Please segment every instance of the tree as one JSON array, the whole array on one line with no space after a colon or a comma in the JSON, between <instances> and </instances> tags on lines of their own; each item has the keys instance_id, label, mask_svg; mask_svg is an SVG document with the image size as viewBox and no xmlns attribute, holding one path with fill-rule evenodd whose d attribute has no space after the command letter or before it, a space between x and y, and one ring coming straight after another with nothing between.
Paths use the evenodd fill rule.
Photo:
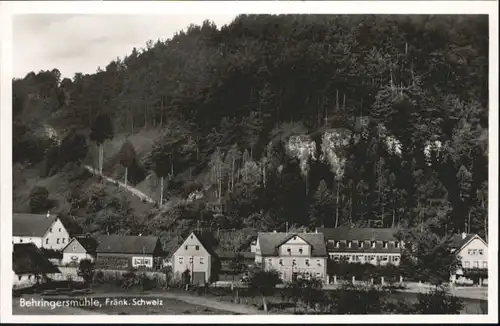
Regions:
<instances>
[{"instance_id":1,"label":"tree","mask_svg":"<svg viewBox=\"0 0 500 326\"><path fill-rule=\"evenodd\" d=\"M250 275L248 285L249 283L249 288L261 294L262 298L263 307L264 311L268 311L266 296L270 296L274 293L276 285L281 284L281 279L277 271L273 270L266 271L262 270L253 271Z\"/></svg>"},{"instance_id":2,"label":"tree","mask_svg":"<svg viewBox=\"0 0 500 326\"><path fill-rule=\"evenodd\" d=\"M452 295L445 289L441 287L433 289L428 293L419 293L417 296L418 302L414 304L415 314L459 314L464 307L463 300L458 297Z\"/></svg>"},{"instance_id":3,"label":"tree","mask_svg":"<svg viewBox=\"0 0 500 326\"><path fill-rule=\"evenodd\" d=\"M171 155L169 147L164 143L162 137L156 141L150 154L150 159L152 164L152 168L155 173L160 179L160 206L164 205L163 204L164 196L164 178L168 176L170 172L170 166Z\"/></svg>"},{"instance_id":4,"label":"tree","mask_svg":"<svg viewBox=\"0 0 500 326\"><path fill-rule=\"evenodd\" d=\"M99 149L98 169L100 174L102 174L104 153L103 145L106 140L112 139L113 135L113 127L110 116L106 113L99 113L91 127L89 138L96 143Z\"/></svg>"},{"instance_id":5,"label":"tree","mask_svg":"<svg viewBox=\"0 0 500 326\"><path fill-rule=\"evenodd\" d=\"M331 217L334 205L334 199L324 180L321 180L317 190L314 194L313 201L310 206L309 212L310 222L313 227L325 226L325 221L327 224Z\"/></svg>"},{"instance_id":6,"label":"tree","mask_svg":"<svg viewBox=\"0 0 500 326\"><path fill-rule=\"evenodd\" d=\"M52 207L52 203L49 199L49 193L47 188L39 186L35 186L30 194L30 200L29 205L32 213L36 214L45 213Z\"/></svg>"},{"instance_id":7,"label":"tree","mask_svg":"<svg viewBox=\"0 0 500 326\"><path fill-rule=\"evenodd\" d=\"M238 253L232 258L230 266L234 274L239 275L244 272L247 266L245 264L243 255L240 253ZM236 302L239 298L239 289L237 285L236 288Z\"/></svg>"},{"instance_id":8,"label":"tree","mask_svg":"<svg viewBox=\"0 0 500 326\"><path fill-rule=\"evenodd\" d=\"M290 294L297 305L297 300L301 300L303 302L306 309L306 314L308 308L311 307L315 308L316 303L325 303L324 293L322 290L322 280L314 278L299 277L286 284L286 288L290 291Z\"/></svg>"},{"instance_id":9,"label":"tree","mask_svg":"<svg viewBox=\"0 0 500 326\"><path fill-rule=\"evenodd\" d=\"M93 278L94 270L94 263L89 259L84 259L80 261L79 266L78 275L82 277L83 278L86 285L88 286L90 285Z\"/></svg>"},{"instance_id":10,"label":"tree","mask_svg":"<svg viewBox=\"0 0 500 326\"><path fill-rule=\"evenodd\" d=\"M126 186L128 179L128 169L134 164L136 159L136 155L135 150L132 144L128 141L126 141L122 146L120 150L119 155L120 162L125 168L125 175L124 180Z\"/></svg>"},{"instance_id":11,"label":"tree","mask_svg":"<svg viewBox=\"0 0 500 326\"><path fill-rule=\"evenodd\" d=\"M449 282L450 276L453 273L461 266L456 254L452 251L452 236L446 236L442 238L427 230L418 230L412 229L407 231L401 231L396 234L396 237L405 244L402 254L400 266L404 273L416 279L433 284L437 287L444 283Z\"/></svg>"}]
</instances>

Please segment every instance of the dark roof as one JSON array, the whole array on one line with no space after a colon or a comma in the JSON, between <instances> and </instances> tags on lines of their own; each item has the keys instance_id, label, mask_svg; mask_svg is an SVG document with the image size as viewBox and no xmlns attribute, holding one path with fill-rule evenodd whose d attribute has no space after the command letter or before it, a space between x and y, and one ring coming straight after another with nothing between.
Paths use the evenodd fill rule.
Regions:
<instances>
[{"instance_id":1,"label":"dark roof","mask_svg":"<svg viewBox=\"0 0 500 326\"><path fill-rule=\"evenodd\" d=\"M371 241L397 241L394 234L400 230L396 228L352 228L342 227L340 228L318 228L317 231L324 234L325 238L328 240L346 240Z\"/></svg>"},{"instance_id":2,"label":"dark roof","mask_svg":"<svg viewBox=\"0 0 500 326\"><path fill-rule=\"evenodd\" d=\"M295 236L297 236L301 238L305 241L310 244L312 249L311 256L320 257L328 256L327 254L324 237L322 233L293 233L271 232L258 232L258 239L260 250L262 256L278 256L278 247L282 244L290 239Z\"/></svg>"},{"instance_id":3,"label":"dark roof","mask_svg":"<svg viewBox=\"0 0 500 326\"><path fill-rule=\"evenodd\" d=\"M74 237L66 246L63 250L63 251L74 241L78 241L82 246L88 253L92 253L96 252L98 245L98 244L97 240L91 237L85 236L77 236L79 237Z\"/></svg>"},{"instance_id":4,"label":"dark roof","mask_svg":"<svg viewBox=\"0 0 500 326\"><path fill-rule=\"evenodd\" d=\"M43 274L54 273L60 273L59 269L50 262L33 243L25 243L21 244L13 244L12 265L13 271L17 274L26 274L30 273L34 274L38 274L45 273Z\"/></svg>"},{"instance_id":5,"label":"dark roof","mask_svg":"<svg viewBox=\"0 0 500 326\"><path fill-rule=\"evenodd\" d=\"M52 224L56 221L57 217L56 215L52 215L48 216L48 218L46 214L35 214L13 213L13 236L22 236L43 237Z\"/></svg>"},{"instance_id":6,"label":"dark roof","mask_svg":"<svg viewBox=\"0 0 500 326\"><path fill-rule=\"evenodd\" d=\"M140 236L118 235L104 235L97 238L98 245L96 251L98 253L114 253L137 254L141 253L148 254L153 254L156 248L159 239L155 236Z\"/></svg>"},{"instance_id":7,"label":"dark roof","mask_svg":"<svg viewBox=\"0 0 500 326\"><path fill-rule=\"evenodd\" d=\"M454 235L451 240L451 247L458 250L459 249L460 249L474 237L477 235L475 234L466 234L464 238L461 233L460 234Z\"/></svg>"}]
</instances>

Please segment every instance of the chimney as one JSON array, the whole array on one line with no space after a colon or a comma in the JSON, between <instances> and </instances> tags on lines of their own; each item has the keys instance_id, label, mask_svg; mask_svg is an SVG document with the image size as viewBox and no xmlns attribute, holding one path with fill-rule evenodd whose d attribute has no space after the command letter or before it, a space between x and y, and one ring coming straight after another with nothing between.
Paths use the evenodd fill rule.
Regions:
<instances>
[{"instance_id":1,"label":"chimney","mask_svg":"<svg viewBox=\"0 0 500 326\"><path fill-rule=\"evenodd\" d=\"M46 216L48 218L50 218L50 210L48 210Z\"/></svg>"},{"instance_id":2,"label":"chimney","mask_svg":"<svg viewBox=\"0 0 500 326\"><path fill-rule=\"evenodd\" d=\"M318 229L316 227L315 229L315 233L318 233Z\"/></svg>"},{"instance_id":3,"label":"chimney","mask_svg":"<svg viewBox=\"0 0 500 326\"><path fill-rule=\"evenodd\" d=\"M465 239L467 235L464 231L462 234L462 239Z\"/></svg>"}]
</instances>

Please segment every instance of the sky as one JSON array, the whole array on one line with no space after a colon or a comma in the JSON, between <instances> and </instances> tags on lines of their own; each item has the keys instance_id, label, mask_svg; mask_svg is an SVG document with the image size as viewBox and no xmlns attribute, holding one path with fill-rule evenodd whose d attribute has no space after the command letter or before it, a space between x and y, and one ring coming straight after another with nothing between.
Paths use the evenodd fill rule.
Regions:
<instances>
[{"instance_id":1,"label":"sky","mask_svg":"<svg viewBox=\"0 0 500 326\"><path fill-rule=\"evenodd\" d=\"M235 15L184 15L180 16L162 15L113 15L109 14L91 15L47 14L27 14L13 16L13 76L20 79L32 71L59 69L63 78L67 77L72 78L76 72L89 73L94 73L99 65L103 70L107 64L118 57L122 58L131 52L134 47L143 48L148 40L167 39L190 24L200 24L207 19L214 22L219 27L229 23L234 19Z\"/></svg>"}]
</instances>

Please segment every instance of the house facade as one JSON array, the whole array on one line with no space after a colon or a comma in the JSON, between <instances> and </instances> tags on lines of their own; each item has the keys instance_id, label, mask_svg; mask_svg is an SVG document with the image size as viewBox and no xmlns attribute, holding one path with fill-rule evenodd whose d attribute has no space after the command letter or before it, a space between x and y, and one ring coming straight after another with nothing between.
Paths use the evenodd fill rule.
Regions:
<instances>
[{"instance_id":1,"label":"house facade","mask_svg":"<svg viewBox=\"0 0 500 326\"><path fill-rule=\"evenodd\" d=\"M210 283L215 275L214 270L214 263L217 256L213 250L210 239L208 239L209 235L193 231L187 237L182 243L174 252L172 256L172 263L174 275L179 278L187 269L189 272L192 284L201 284Z\"/></svg>"},{"instance_id":2,"label":"house facade","mask_svg":"<svg viewBox=\"0 0 500 326\"><path fill-rule=\"evenodd\" d=\"M12 265L13 289L18 289L27 288L39 283L44 282L46 276L60 273L59 269L50 262L41 252L34 243L13 244Z\"/></svg>"},{"instance_id":3,"label":"house facade","mask_svg":"<svg viewBox=\"0 0 500 326\"><path fill-rule=\"evenodd\" d=\"M88 237L76 237L72 239L62 251L62 255L61 265L78 265L81 260L88 259L93 262L95 261L96 257L97 242L95 239Z\"/></svg>"},{"instance_id":4,"label":"house facade","mask_svg":"<svg viewBox=\"0 0 500 326\"><path fill-rule=\"evenodd\" d=\"M308 277L313 277L326 282L327 254L323 233L294 233L272 232L263 232L258 234L256 242L251 249L255 255L255 264L265 270L276 270L283 281L290 281L301 275Z\"/></svg>"},{"instance_id":5,"label":"house facade","mask_svg":"<svg viewBox=\"0 0 500 326\"><path fill-rule=\"evenodd\" d=\"M104 235L96 238L97 243L95 264L100 268L115 269L124 270L133 268L142 269L153 269L161 267L162 262L164 255L161 244L158 237L154 236L134 236L112 235Z\"/></svg>"},{"instance_id":6,"label":"house facade","mask_svg":"<svg viewBox=\"0 0 500 326\"><path fill-rule=\"evenodd\" d=\"M388 264L399 265L401 258L402 249L405 244L395 238L395 234L399 229L385 228L318 228L317 232L323 233L327 242L327 249L329 258L335 261L343 260L349 263L368 263L376 265L386 265Z\"/></svg>"},{"instance_id":7,"label":"house facade","mask_svg":"<svg viewBox=\"0 0 500 326\"><path fill-rule=\"evenodd\" d=\"M467 234L463 233L455 236L452 240L452 249L456 254L461 264L461 268L458 269L455 274L451 275L451 283L466 283L471 282L464 274L465 270L477 269L488 270L488 245L478 234Z\"/></svg>"},{"instance_id":8,"label":"house facade","mask_svg":"<svg viewBox=\"0 0 500 326\"><path fill-rule=\"evenodd\" d=\"M13 213L13 231L12 244L31 243L35 244L38 248L42 248L54 250L62 250L69 242L70 236L67 230L57 215L45 214L33 214Z\"/></svg>"}]
</instances>

